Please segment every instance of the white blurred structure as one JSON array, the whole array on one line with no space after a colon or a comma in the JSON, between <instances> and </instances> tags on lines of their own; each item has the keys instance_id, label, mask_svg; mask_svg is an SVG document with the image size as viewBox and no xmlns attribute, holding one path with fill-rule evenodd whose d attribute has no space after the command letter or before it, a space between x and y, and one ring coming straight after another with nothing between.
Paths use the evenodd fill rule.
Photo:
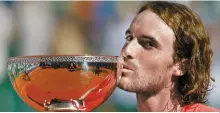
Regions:
<instances>
[{"instance_id":1,"label":"white blurred structure","mask_svg":"<svg viewBox=\"0 0 220 113\"><path fill-rule=\"evenodd\" d=\"M0 83L1 83L5 76L5 72L7 65L6 67L7 59L7 47L9 42L11 38L13 27L13 16L12 12L7 6L2 3L4 2L0 2Z\"/></svg>"},{"instance_id":2,"label":"white blurred structure","mask_svg":"<svg viewBox=\"0 0 220 113\"><path fill-rule=\"evenodd\" d=\"M20 31L19 31L21 36L20 37L22 41L22 51L21 55L31 55L48 54L50 53L51 41L52 40L55 28L55 16L51 4L52 6L51 2L43 2L40 1L36 2L17 2L16 5L16 12L18 15L18 19Z\"/></svg>"}]
</instances>

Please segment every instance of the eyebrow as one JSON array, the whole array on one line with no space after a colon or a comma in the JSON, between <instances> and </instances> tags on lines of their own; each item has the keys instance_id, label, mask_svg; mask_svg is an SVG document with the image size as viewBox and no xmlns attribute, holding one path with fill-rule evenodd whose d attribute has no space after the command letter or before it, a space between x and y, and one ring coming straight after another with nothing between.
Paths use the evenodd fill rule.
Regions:
<instances>
[{"instance_id":1,"label":"eyebrow","mask_svg":"<svg viewBox=\"0 0 220 113\"><path fill-rule=\"evenodd\" d=\"M158 43L158 42L154 37L147 35L141 35L140 38L150 39L152 41ZM131 34L131 32L128 28L125 33L126 34Z\"/></svg>"},{"instance_id":2,"label":"eyebrow","mask_svg":"<svg viewBox=\"0 0 220 113\"><path fill-rule=\"evenodd\" d=\"M154 37L146 35L143 35L139 36L140 38L149 39L152 41L157 42L158 44L158 42Z\"/></svg>"},{"instance_id":3,"label":"eyebrow","mask_svg":"<svg viewBox=\"0 0 220 113\"><path fill-rule=\"evenodd\" d=\"M148 35L140 35L142 36L138 36L141 38L150 40L158 47L160 47L160 45L158 41L153 37ZM131 34L131 32L128 28L125 33L125 36L127 34Z\"/></svg>"},{"instance_id":4,"label":"eyebrow","mask_svg":"<svg viewBox=\"0 0 220 113\"><path fill-rule=\"evenodd\" d=\"M131 32L128 28L125 33L125 36L127 34L131 34Z\"/></svg>"},{"instance_id":5,"label":"eyebrow","mask_svg":"<svg viewBox=\"0 0 220 113\"><path fill-rule=\"evenodd\" d=\"M147 39L151 41L158 47L160 46L159 42L153 37L148 35L143 35L139 36L140 38Z\"/></svg>"}]
</instances>

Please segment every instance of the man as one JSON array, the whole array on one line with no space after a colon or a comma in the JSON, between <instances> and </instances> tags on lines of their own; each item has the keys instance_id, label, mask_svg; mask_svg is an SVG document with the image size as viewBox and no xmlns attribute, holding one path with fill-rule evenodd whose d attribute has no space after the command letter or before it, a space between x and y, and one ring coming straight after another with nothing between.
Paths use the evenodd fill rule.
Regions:
<instances>
[{"instance_id":1,"label":"man","mask_svg":"<svg viewBox=\"0 0 220 113\"><path fill-rule=\"evenodd\" d=\"M131 92L135 92L137 97L137 107L138 111L151 111L155 112L166 111L185 111L190 112L197 111L195 112L204 111L218 111L220 110L201 104L206 102L206 97L211 78L210 75L210 66L212 59L212 51L210 47L210 43L209 36L198 16L188 8L186 6L179 4L170 2L158 1L147 2L147 3L141 7L137 15L126 32L126 42L121 53L124 59L122 74L118 86L122 89Z\"/></svg>"}]
</instances>

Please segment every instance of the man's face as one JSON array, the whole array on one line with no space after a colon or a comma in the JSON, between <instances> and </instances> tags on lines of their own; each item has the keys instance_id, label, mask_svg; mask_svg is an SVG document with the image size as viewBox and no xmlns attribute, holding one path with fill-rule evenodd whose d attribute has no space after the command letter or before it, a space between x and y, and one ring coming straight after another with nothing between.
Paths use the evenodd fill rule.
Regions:
<instances>
[{"instance_id":1,"label":"man's face","mask_svg":"<svg viewBox=\"0 0 220 113\"><path fill-rule=\"evenodd\" d=\"M126 32L126 42L123 48L121 53L125 60L124 67L122 70L122 75L118 86L122 89L133 92L144 92L150 94L154 94L158 92L163 88L170 85L173 72L173 57L174 51L173 46L175 39L174 33L170 27L166 25L166 23L158 16L154 13L148 10L146 10L136 16L129 28Z\"/></svg>"}]
</instances>

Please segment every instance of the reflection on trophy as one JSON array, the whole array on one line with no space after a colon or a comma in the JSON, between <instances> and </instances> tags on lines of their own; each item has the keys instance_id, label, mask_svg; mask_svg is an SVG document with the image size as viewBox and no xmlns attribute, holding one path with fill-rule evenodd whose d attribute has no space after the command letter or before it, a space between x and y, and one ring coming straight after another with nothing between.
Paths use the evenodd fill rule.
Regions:
<instances>
[{"instance_id":1,"label":"reflection on trophy","mask_svg":"<svg viewBox=\"0 0 220 113\"><path fill-rule=\"evenodd\" d=\"M115 88L117 82L117 78L120 73L120 68L123 62L120 57L106 56L70 56L52 55L50 56L36 56L18 57L10 58L8 61L8 72L9 76L14 88L20 97L29 105L38 111L92 111L103 103L111 95Z\"/></svg>"}]
</instances>

